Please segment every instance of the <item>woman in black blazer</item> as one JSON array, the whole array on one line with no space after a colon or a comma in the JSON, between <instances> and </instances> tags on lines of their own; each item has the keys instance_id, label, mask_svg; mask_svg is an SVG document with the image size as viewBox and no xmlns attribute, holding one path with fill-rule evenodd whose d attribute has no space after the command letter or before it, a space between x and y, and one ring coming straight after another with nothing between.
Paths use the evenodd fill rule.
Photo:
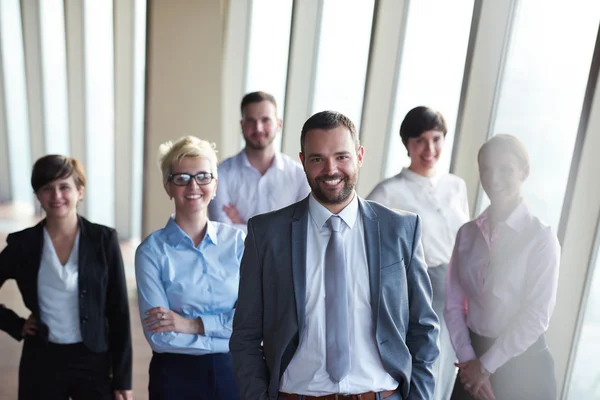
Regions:
<instances>
[{"instance_id":1,"label":"woman in black blazer","mask_svg":"<svg viewBox=\"0 0 600 400\"><path fill-rule=\"evenodd\" d=\"M123 263L116 230L90 222L77 214L76 205L82 200L86 181L84 169L76 159L58 155L48 155L37 160L33 168L31 180L32 187L47 217L36 226L8 235L6 248L0 254L0 287L7 279L15 279L25 304L32 314L26 319L0 305L0 328L18 340L24 339L19 375L19 399L91 400L96 399L131 399L132 355L128 302Z\"/></svg>"}]
</instances>

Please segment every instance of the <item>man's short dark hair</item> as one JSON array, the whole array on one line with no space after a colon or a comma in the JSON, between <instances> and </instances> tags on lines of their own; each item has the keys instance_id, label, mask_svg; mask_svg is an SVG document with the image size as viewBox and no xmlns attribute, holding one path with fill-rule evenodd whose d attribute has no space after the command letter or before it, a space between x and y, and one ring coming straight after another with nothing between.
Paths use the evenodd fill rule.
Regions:
<instances>
[{"instance_id":1,"label":"man's short dark hair","mask_svg":"<svg viewBox=\"0 0 600 400\"><path fill-rule=\"evenodd\" d=\"M73 176L76 187L80 189L86 185L86 177L84 168L79 161L71 157L59 155L47 155L38 159L34 164L31 177L31 185L35 193L45 185L57 179L64 179Z\"/></svg>"},{"instance_id":2,"label":"man's short dark hair","mask_svg":"<svg viewBox=\"0 0 600 400\"><path fill-rule=\"evenodd\" d=\"M304 155L305 138L308 131L318 129L327 130L331 130L336 128L342 126L348 129L355 144L356 150L360 149L360 143L357 130L355 125L348 117L341 113L334 111L322 111L311 116L303 125L301 133L301 151Z\"/></svg>"},{"instance_id":3,"label":"man's short dark hair","mask_svg":"<svg viewBox=\"0 0 600 400\"><path fill-rule=\"evenodd\" d=\"M425 106L418 106L409 111L406 115L400 127L400 136L405 146L409 138L417 138L424 132L432 130L441 131L446 137L447 129L446 121L440 112Z\"/></svg>"},{"instance_id":4,"label":"man's short dark hair","mask_svg":"<svg viewBox=\"0 0 600 400\"><path fill-rule=\"evenodd\" d=\"M275 112L277 116L277 103L274 96L268 93L261 91L255 91L257 92L252 92L245 95L242 99L240 109L243 117L245 107L250 104L259 103L265 101L272 103L275 108Z\"/></svg>"}]
</instances>

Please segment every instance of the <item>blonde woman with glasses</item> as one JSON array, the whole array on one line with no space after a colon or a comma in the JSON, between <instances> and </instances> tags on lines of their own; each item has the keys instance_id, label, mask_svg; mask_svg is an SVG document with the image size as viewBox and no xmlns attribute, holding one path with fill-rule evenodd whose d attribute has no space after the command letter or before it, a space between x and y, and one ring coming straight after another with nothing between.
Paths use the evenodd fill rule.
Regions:
<instances>
[{"instance_id":1,"label":"blonde woman with glasses","mask_svg":"<svg viewBox=\"0 0 600 400\"><path fill-rule=\"evenodd\" d=\"M149 374L149 400L239 400L229 352L229 341L238 293L239 267L244 246L244 233L236 227L208 220L207 207L215 195L218 182L216 151L209 142L190 136L160 146L159 153L165 191L174 203L175 213L169 218L165 227L150 234L136 250L136 274L140 315L143 323L145 336L153 351Z\"/></svg>"}]
</instances>

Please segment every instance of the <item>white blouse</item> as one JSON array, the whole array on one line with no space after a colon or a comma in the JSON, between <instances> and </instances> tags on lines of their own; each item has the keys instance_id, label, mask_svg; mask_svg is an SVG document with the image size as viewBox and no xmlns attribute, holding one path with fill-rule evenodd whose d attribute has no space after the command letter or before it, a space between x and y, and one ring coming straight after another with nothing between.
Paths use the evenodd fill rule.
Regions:
<instances>
[{"instance_id":1,"label":"white blouse","mask_svg":"<svg viewBox=\"0 0 600 400\"><path fill-rule=\"evenodd\" d=\"M422 241L424 249L426 264L430 267L435 267L449 262L457 233L460 227L470 219L466 186L462 179L452 174L440 174L430 177L425 177L414 172L405 167L400 173L379 183L368 196L367 199L376 201L390 208L404 210L416 213L422 218Z\"/></svg>"},{"instance_id":2,"label":"white blouse","mask_svg":"<svg viewBox=\"0 0 600 400\"><path fill-rule=\"evenodd\" d=\"M512 358L518 356L528 348L547 330L556 300L560 255L560 246L556 236L549 228L531 214L525 204L521 203L504 222L499 223L494 231L490 231L487 210L476 219L466 224L460 229L449 268L446 298L445 319L455 351L460 362L476 359L476 355L470 341L469 329L479 335L496 339L494 344L480 359L484 367L492 373Z\"/></svg>"},{"instance_id":3,"label":"white blouse","mask_svg":"<svg viewBox=\"0 0 600 400\"><path fill-rule=\"evenodd\" d=\"M82 341L81 330L80 331L78 276L79 246L80 233L78 232L70 255L66 265L62 266L47 230L43 228L44 236L42 255L38 278L38 297L41 321L49 327L49 341L53 343L64 344L78 343Z\"/></svg>"}]
</instances>

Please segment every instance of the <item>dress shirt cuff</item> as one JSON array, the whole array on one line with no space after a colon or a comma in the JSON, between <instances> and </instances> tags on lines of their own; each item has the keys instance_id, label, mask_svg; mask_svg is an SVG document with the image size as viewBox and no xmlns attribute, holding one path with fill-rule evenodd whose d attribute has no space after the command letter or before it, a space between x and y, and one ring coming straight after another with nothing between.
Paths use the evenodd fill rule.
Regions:
<instances>
[{"instance_id":1,"label":"dress shirt cuff","mask_svg":"<svg viewBox=\"0 0 600 400\"><path fill-rule=\"evenodd\" d=\"M506 361L503 356L498 349L493 345L485 354L480 357L481 363L485 369L491 373L493 373L505 363Z\"/></svg>"},{"instance_id":2,"label":"dress shirt cuff","mask_svg":"<svg viewBox=\"0 0 600 400\"><path fill-rule=\"evenodd\" d=\"M203 315L199 318L201 318L204 328L204 336L215 336L215 334L221 330L220 320L219 315Z\"/></svg>"},{"instance_id":3,"label":"dress shirt cuff","mask_svg":"<svg viewBox=\"0 0 600 400\"><path fill-rule=\"evenodd\" d=\"M477 357L473 348L470 344L465 346L464 346L456 351L457 358L459 362L466 362L468 361L477 359Z\"/></svg>"}]
</instances>

